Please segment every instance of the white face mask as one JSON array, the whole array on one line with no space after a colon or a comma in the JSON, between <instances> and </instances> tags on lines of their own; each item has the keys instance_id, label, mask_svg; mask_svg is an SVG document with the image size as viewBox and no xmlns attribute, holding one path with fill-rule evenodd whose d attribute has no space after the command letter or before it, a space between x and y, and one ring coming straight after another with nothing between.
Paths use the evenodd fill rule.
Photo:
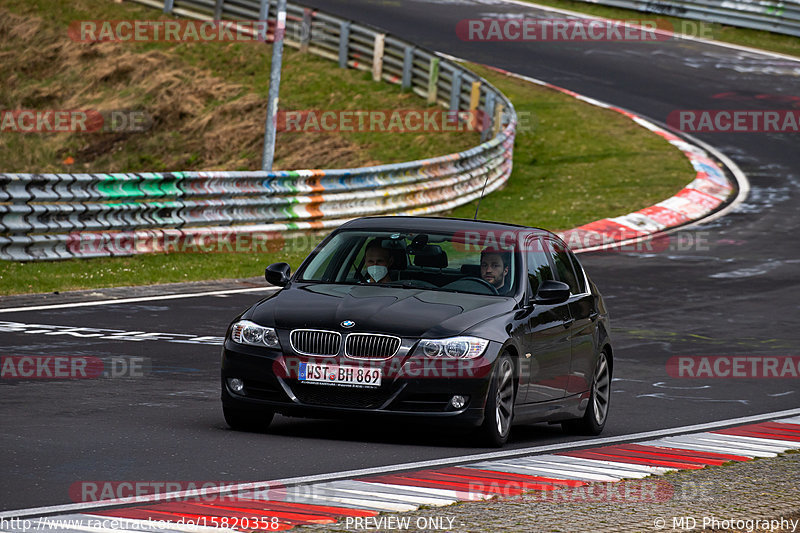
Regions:
<instances>
[{"instance_id":1,"label":"white face mask","mask_svg":"<svg viewBox=\"0 0 800 533\"><path fill-rule=\"evenodd\" d=\"M383 279L388 273L388 267L381 265L373 265L367 267L367 271L373 280L377 282Z\"/></svg>"}]
</instances>

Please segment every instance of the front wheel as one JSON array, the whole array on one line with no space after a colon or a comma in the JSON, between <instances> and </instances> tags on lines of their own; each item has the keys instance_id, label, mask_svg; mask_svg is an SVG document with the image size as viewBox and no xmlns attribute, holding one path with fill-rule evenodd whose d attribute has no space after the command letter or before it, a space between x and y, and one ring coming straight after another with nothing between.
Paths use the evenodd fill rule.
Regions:
<instances>
[{"instance_id":1,"label":"front wheel","mask_svg":"<svg viewBox=\"0 0 800 533\"><path fill-rule=\"evenodd\" d=\"M600 352L595 369L588 406L582 418L562 422L562 428L569 433L588 435L599 435L603 430L607 420L611 396L611 372L606 353Z\"/></svg>"},{"instance_id":2,"label":"front wheel","mask_svg":"<svg viewBox=\"0 0 800 533\"><path fill-rule=\"evenodd\" d=\"M514 407L514 363L512 359L507 353L503 353L496 365L492 376L484 414L484 421L480 429L484 441L489 445L495 447L502 447L508 440L510 433Z\"/></svg>"},{"instance_id":3,"label":"front wheel","mask_svg":"<svg viewBox=\"0 0 800 533\"><path fill-rule=\"evenodd\" d=\"M263 432L267 430L274 416L274 412L266 410L243 410L230 407L223 405L223 413L225 420L229 427L237 431L258 432Z\"/></svg>"}]
</instances>

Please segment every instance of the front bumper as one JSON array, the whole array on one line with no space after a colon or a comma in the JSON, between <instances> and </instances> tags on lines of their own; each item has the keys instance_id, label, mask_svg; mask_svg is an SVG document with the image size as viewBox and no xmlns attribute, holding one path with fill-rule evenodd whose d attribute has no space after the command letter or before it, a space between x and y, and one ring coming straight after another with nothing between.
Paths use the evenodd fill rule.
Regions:
<instances>
[{"instance_id":1,"label":"front bumper","mask_svg":"<svg viewBox=\"0 0 800 533\"><path fill-rule=\"evenodd\" d=\"M239 345L226 338L222 356L222 403L228 407L246 410L269 410L289 416L323 418L370 417L401 417L467 426L481 425L489 386L489 378L500 347L498 343L491 343L482 357L471 360L435 359L425 357L397 356L385 361L358 361L343 357L321 358L285 354L279 350ZM341 365L379 367L384 371L380 387L364 388L302 382L297 379L299 362L324 362ZM456 409L450 405L450 399L456 394L469 398L464 408ZM238 393L231 390L227 382L228 378L238 378L244 382L244 390Z\"/></svg>"}]
</instances>

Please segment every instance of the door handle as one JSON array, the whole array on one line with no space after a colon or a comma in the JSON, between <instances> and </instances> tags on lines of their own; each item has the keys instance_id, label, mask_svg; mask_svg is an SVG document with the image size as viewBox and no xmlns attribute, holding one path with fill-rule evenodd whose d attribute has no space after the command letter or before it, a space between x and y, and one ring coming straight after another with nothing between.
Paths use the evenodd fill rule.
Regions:
<instances>
[{"instance_id":1,"label":"door handle","mask_svg":"<svg viewBox=\"0 0 800 533\"><path fill-rule=\"evenodd\" d=\"M569 319L563 323L564 328L567 329L576 321L573 319Z\"/></svg>"},{"instance_id":2,"label":"door handle","mask_svg":"<svg viewBox=\"0 0 800 533\"><path fill-rule=\"evenodd\" d=\"M590 314L589 319L594 322L595 321L599 318L599 313L597 312Z\"/></svg>"}]
</instances>

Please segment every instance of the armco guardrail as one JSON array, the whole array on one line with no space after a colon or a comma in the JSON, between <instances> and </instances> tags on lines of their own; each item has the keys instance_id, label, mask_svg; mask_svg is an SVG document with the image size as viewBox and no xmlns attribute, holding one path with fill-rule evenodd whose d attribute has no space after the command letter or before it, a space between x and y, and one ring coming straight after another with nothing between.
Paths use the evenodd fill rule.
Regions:
<instances>
[{"instance_id":1,"label":"armco guardrail","mask_svg":"<svg viewBox=\"0 0 800 533\"><path fill-rule=\"evenodd\" d=\"M285 43L339 62L340 66L371 71L375 80L398 84L454 111L479 111L493 121L479 146L457 154L397 164L352 169L257 172L193 172L93 174L0 174L0 258L8 260L47 260L186 250L230 251L255 236L260 240L280 232L281 239L293 232L331 228L357 216L380 214L427 214L448 210L477 198L502 186L510 176L517 116L510 101L488 82L457 64L388 34L298 5L289 4ZM204 19L268 20L276 7L265 0L135 0L181 16Z\"/></svg>"},{"instance_id":2,"label":"armco guardrail","mask_svg":"<svg viewBox=\"0 0 800 533\"><path fill-rule=\"evenodd\" d=\"M773 1L769 0L581 0L588 3L599 4L656 14L686 18L708 22L767 31L795 36L800 36L800 1L796 0Z\"/></svg>"}]
</instances>

